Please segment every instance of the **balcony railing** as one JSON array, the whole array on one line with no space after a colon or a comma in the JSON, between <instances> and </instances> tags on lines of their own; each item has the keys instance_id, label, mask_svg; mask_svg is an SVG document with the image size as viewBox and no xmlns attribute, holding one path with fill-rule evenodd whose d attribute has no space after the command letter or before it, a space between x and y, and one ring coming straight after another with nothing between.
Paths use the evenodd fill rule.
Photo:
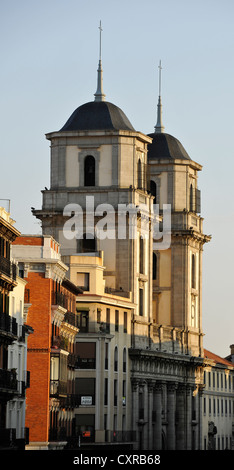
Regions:
<instances>
[{"instance_id":1,"label":"balcony railing","mask_svg":"<svg viewBox=\"0 0 234 470\"><path fill-rule=\"evenodd\" d=\"M65 295L63 293L59 292L52 292L52 304L55 305L59 305L64 308L67 308L67 299Z\"/></svg>"},{"instance_id":2,"label":"balcony railing","mask_svg":"<svg viewBox=\"0 0 234 470\"><path fill-rule=\"evenodd\" d=\"M66 429L63 427L59 429L55 428L50 428L49 431L49 441L66 441L67 439L66 433Z\"/></svg>"},{"instance_id":3,"label":"balcony railing","mask_svg":"<svg viewBox=\"0 0 234 470\"><path fill-rule=\"evenodd\" d=\"M59 380L51 380L50 383L50 394L53 395L57 396L62 395L66 395L67 393L67 382Z\"/></svg>"},{"instance_id":4,"label":"balcony railing","mask_svg":"<svg viewBox=\"0 0 234 470\"><path fill-rule=\"evenodd\" d=\"M16 336L17 336L17 333L18 325L15 318L14 318L9 315L4 313L0 313L0 330L4 331L5 332L10 333Z\"/></svg>"},{"instance_id":5,"label":"balcony railing","mask_svg":"<svg viewBox=\"0 0 234 470\"><path fill-rule=\"evenodd\" d=\"M20 433L20 437L18 437L17 432L15 428L0 428L0 448L11 449L16 448L21 449L23 450L25 446L29 443L29 428L21 428Z\"/></svg>"},{"instance_id":6,"label":"balcony railing","mask_svg":"<svg viewBox=\"0 0 234 470\"><path fill-rule=\"evenodd\" d=\"M0 389L2 389L6 391L13 391L17 392L18 390L18 382L16 379L16 371L14 370L0 369Z\"/></svg>"},{"instance_id":7,"label":"balcony railing","mask_svg":"<svg viewBox=\"0 0 234 470\"><path fill-rule=\"evenodd\" d=\"M77 328L78 328L78 315L76 315L73 313L69 311L67 311L64 317L64 321Z\"/></svg>"},{"instance_id":8,"label":"balcony railing","mask_svg":"<svg viewBox=\"0 0 234 470\"><path fill-rule=\"evenodd\" d=\"M116 289L109 287L105 287L105 293L113 295L122 297L127 298L131 297L130 296L130 293L126 291L124 291L120 289Z\"/></svg>"},{"instance_id":9,"label":"balcony railing","mask_svg":"<svg viewBox=\"0 0 234 470\"><path fill-rule=\"evenodd\" d=\"M66 338L62 336L56 335L58 336L53 336L52 339L51 347L57 349L64 349L62 350L68 351L69 343L68 338Z\"/></svg>"},{"instance_id":10,"label":"balcony railing","mask_svg":"<svg viewBox=\"0 0 234 470\"><path fill-rule=\"evenodd\" d=\"M136 441L136 432L131 430L127 431L113 431L111 434L111 442L132 442Z\"/></svg>"},{"instance_id":11,"label":"balcony railing","mask_svg":"<svg viewBox=\"0 0 234 470\"><path fill-rule=\"evenodd\" d=\"M12 263L9 258L5 258L4 256L0 255L0 272L1 272L6 275L10 278L14 280L16 280L16 276L17 272L16 264Z\"/></svg>"}]
</instances>

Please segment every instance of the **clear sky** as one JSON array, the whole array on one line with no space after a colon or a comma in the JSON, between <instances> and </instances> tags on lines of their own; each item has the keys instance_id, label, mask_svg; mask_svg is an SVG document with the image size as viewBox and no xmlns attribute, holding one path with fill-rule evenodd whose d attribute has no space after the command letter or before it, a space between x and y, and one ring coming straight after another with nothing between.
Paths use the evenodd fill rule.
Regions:
<instances>
[{"instance_id":1,"label":"clear sky","mask_svg":"<svg viewBox=\"0 0 234 470\"><path fill-rule=\"evenodd\" d=\"M234 341L234 308L233 291L234 189L233 181L234 165L233 126L234 92L234 4L233 0L117 0L9 0L0 2L0 58L1 62L0 83L0 198L11 200L11 215L16 221L16 227L23 233L40 233L40 224L31 214L31 206L41 208L41 189L50 186L50 148L44 134L60 129L75 109L82 104L94 99L99 51L99 23L101 19L103 28L102 43L103 85L107 100L122 108L136 130L146 133L153 132L156 119L158 88L158 63L162 61L162 87L163 121L166 131L180 140L192 159L204 166L198 181L202 194L202 215L204 219L204 232L212 235L212 242L204 246L203 277L203 325L205 347L218 355L225 356L229 354L229 347Z\"/></svg>"}]
</instances>

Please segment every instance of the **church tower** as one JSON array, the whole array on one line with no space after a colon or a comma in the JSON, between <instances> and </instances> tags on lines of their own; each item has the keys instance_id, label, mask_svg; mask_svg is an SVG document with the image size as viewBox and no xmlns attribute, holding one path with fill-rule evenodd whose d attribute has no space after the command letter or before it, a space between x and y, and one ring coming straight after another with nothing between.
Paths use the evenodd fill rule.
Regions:
<instances>
[{"instance_id":1,"label":"church tower","mask_svg":"<svg viewBox=\"0 0 234 470\"><path fill-rule=\"evenodd\" d=\"M203 234L203 220L200 214L201 210L200 193L198 186L198 175L202 168L200 164L192 160L180 142L170 134L165 133L162 120L161 85L161 63L160 63L158 108L157 113L157 122L154 132L148 135L152 138L152 143L148 147L148 160L150 179L150 186L155 202L159 207L159 213L162 213L164 204L169 204L171 208L171 245L167 250L154 251L153 256L153 320L155 330L163 327L163 343L168 343L169 338L175 340L181 351L197 356L203 356L202 307L202 256L204 243L208 242L211 238Z\"/></svg>"},{"instance_id":2,"label":"church tower","mask_svg":"<svg viewBox=\"0 0 234 470\"><path fill-rule=\"evenodd\" d=\"M81 270L91 264L96 291L90 292L88 282L84 294L87 309L79 315L85 320L76 339L86 362L87 358L94 364L94 357L87 357L87 350L91 355L90 343L95 341L97 356L97 368L92 371L77 371L78 381L84 379L96 380L96 395L92 386L89 393L96 396L95 426L95 442L109 430L126 429L124 422L130 415L132 429L135 435L134 448L149 449L200 449L200 416L203 375L202 286L202 254L204 244L211 239L203 233L198 175L203 167L191 159L180 142L165 131L162 122L161 83L159 96L157 123L153 133L146 135L135 130L122 110L106 99L103 91L101 49L97 74L97 89L93 100L78 107L59 131L49 133L45 136L51 142L51 180L49 189L43 191L42 210L33 210L33 214L41 221L43 234L50 234L60 243L63 260L78 280L86 273ZM170 207L170 243L164 243L164 230L166 219L165 206ZM103 399L114 395L116 399L103 412ZM71 265L66 261L73 258L79 260L80 266L75 274L76 264ZM125 394L120 387L123 381L129 408L124 410ZM105 310L107 319L105 328L101 325L100 318ZM123 379L115 368L120 363L125 364L121 371ZM125 319L119 331L119 312ZM112 360L106 370L105 363L112 355ZM107 382L114 390L107 394ZM108 428L114 413L114 425ZM122 420L123 428L118 427L118 419ZM123 349L125 360L118 354ZM86 413L80 406L78 414ZM110 310L114 320L110 321ZM152 230L157 242L152 238ZM154 231L155 224L159 231Z\"/></svg>"},{"instance_id":3,"label":"church tower","mask_svg":"<svg viewBox=\"0 0 234 470\"><path fill-rule=\"evenodd\" d=\"M43 196L42 209L33 211L34 215L41 220L43 234L51 234L61 245L61 256L80 254L102 253L103 258L105 287L106 292L124 292L135 306L133 313L135 334L139 331L139 337L145 346L149 345L150 326L152 322L152 304L151 300L152 284L152 241L149 234L152 200L147 184L147 151L151 138L135 130L122 110L111 102L106 101L103 91L101 48L97 74L97 90L92 101L78 107L59 131L49 133L45 136L51 142L51 178L50 189L42 191Z\"/></svg>"}]
</instances>

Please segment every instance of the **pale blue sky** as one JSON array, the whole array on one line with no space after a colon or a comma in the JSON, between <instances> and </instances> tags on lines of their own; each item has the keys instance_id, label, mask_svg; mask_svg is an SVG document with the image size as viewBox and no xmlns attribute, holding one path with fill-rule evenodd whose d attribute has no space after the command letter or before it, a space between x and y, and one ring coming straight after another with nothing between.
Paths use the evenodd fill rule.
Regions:
<instances>
[{"instance_id":1,"label":"pale blue sky","mask_svg":"<svg viewBox=\"0 0 234 470\"><path fill-rule=\"evenodd\" d=\"M162 0L98 0L10 0L0 2L0 58L1 62L0 83L0 149L1 153L0 198L9 198L11 202L11 212L17 227L24 233L41 233L37 220L31 216L31 206L41 208L41 189L49 185L50 159L49 143L45 138L45 133L60 129L74 110L81 104L93 100L96 89L96 74L99 50L99 20L103 25L102 54L104 89L107 100L122 108L136 129L147 134L153 131L155 125L158 89L158 62L162 60L162 85L163 123L166 131L179 139L192 159L204 166L198 182L202 193L202 213L205 233L212 234L212 242L204 248L203 279L203 312L204 346L220 356L229 355L229 345L234 343L233 263L234 213L233 207L234 193L233 177L234 167L233 122L234 96L233 92L234 76L234 0Z\"/></svg>"}]
</instances>

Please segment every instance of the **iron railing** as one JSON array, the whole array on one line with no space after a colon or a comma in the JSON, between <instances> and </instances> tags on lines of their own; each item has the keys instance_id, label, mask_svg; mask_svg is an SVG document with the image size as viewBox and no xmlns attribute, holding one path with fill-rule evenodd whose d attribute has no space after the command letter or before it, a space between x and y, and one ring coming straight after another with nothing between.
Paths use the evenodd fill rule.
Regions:
<instances>
[{"instance_id":1,"label":"iron railing","mask_svg":"<svg viewBox=\"0 0 234 470\"><path fill-rule=\"evenodd\" d=\"M11 262L12 261L8 258L3 257L5 256L0 255L0 272L1 272L9 277L14 280L16 280L17 268L15 263Z\"/></svg>"},{"instance_id":2,"label":"iron railing","mask_svg":"<svg viewBox=\"0 0 234 470\"><path fill-rule=\"evenodd\" d=\"M1 369L0 370L0 388L6 391L8 391L8 390L17 392L18 388L18 382L16 379L16 370L12 369L13 370Z\"/></svg>"},{"instance_id":3,"label":"iron railing","mask_svg":"<svg viewBox=\"0 0 234 470\"><path fill-rule=\"evenodd\" d=\"M0 330L4 331L5 332L13 334L13 335L17 336L18 325L15 318L14 318L9 315L4 313L0 313Z\"/></svg>"}]
</instances>

